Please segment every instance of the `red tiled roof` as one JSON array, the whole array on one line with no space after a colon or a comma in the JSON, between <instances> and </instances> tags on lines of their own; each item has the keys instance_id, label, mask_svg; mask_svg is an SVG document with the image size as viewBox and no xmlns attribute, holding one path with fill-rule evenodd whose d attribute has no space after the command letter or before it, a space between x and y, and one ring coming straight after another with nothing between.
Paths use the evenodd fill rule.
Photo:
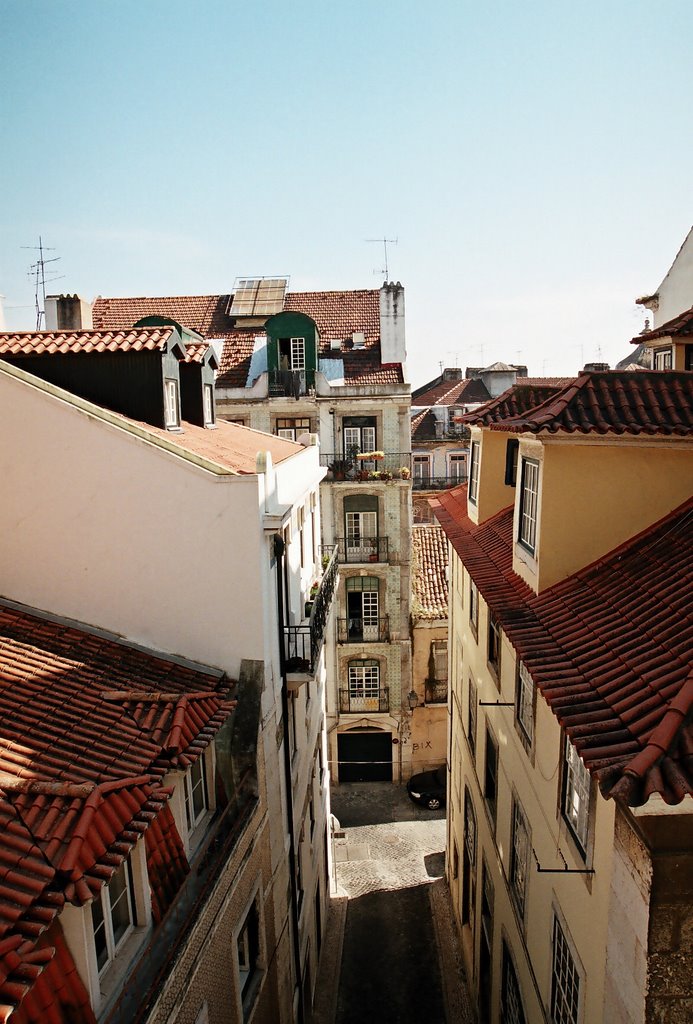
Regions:
<instances>
[{"instance_id":1,"label":"red tiled roof","mask_svg":"<svg viewBox=\"0 0 693 1024\"><path fill-rule=\"evenodd\" d=\"M655 792L674 805L693 792L693 676L690 655L693 645L691 518L693 514L693 499L604 558L537 595L512 571L512 506L476 527L466 516L466 486L430 499L434 514L552 710L575 745L587 768L598 778L603 793L637 807Z\"/></svg>"},{"instance_id":2,"label":"red tiled roof","mask_svg":"<svg viewBox=\"0 0 693 1024\"><path fill-rule=\"evenodd\" d=\"M216 361L216 357L211 346L206 341L198 343L187 343L185 350L185 357L183 361L187 363L203 363L208 354Z\"/></svg>"},{"instance_id":3,"label":"red tiled roof","mask_svg":"<svg viewBox=\"0 0 693 1024\"><path fill-rule=\"evenodd\" d=\"M380 303L379 290L363 290L299 292L286 294L284 307L286 311L301 312L312 318L317 325L321 341L321 354L328 356L331 351L330 341L351 339L354 332L363 332L365 347L369 348L378 344L380 340Z\"/></svg>"},{"instance_id":4,"label":"red tiled roof","mask_svg":"<svg viewBox=\"0 0 693 1024\"><path fill-rule=\"evenodd\" d=\"M173 327L145 327L126 330L101 330L22 332L0 332L0 356L30 356L60 354L77 354L97 352L122 352L163 349L171 336Z\"/></svg>"},{"instance_id":5,"label":"red tiled roof","mask_svg":"<svg viewBox=\"0 0 693 1024\"><path fill-rule=\"evenodd\" d=\"M637 345L664 337L686 337L693 334L693 306L691 308L673 318L658 328L643 332L632 339L631 343Z\"/></svg>"},{"instance_id":6,"label":"red tiled roof","mask_svg":"<svg viewBox=\"0 0 693 1024\"><path fill-rule=\"evenodd\" d=\"M447 406L486 402L489 397L489 392L481 379L475 378L471 379L466 378L456 381L445 380L435 384L427 390L421 390L412 396L412 403L415 407L436 405Z\"/></svg>"},{"instance_id":7,"label":"red tiled roof","mask_svg":"<svg viewBox=\"0 0 693 1024\"><path fill-rule=\"evenodd\" d=\"M645 371L637 372L605 371L584 373L567 387L526 413L491 424L491 428L516 432L565 431L571 433L670 435L689 435L693 427L693 372Z\"/></svg>"},{"instance_id":8,"label":"red tiled roof","mask_svg":"<svg viewBox=\"0 0 693 1024\"><path fill-rule=\"evenodd\" d=\"M381 364L378 355L372 349L368 351L362 351L342 354L344 365L344 378L346 383L351 386L400 384L404 382L401 364Z\"/></svg>"},{"instance_id":9,"label":"red tiled roof","mask_svg":"<svg viewBox=\"0 0 693 1024\"><path fill-rule=\"evenodd\" d=\"M91 1005L89 996L78 972L64 937L60 923L56 920L38 942L25 952L26 959L17 970L17 979L13 984L9 992L5 992L5 986L0 986L0 998L4 1004L0 1011L0 1023L5 1024L8 1010L12 1024L97 1024ZM13 1007L20 999L22 1003L13 1012ZM16 951L21 957L22 948Z\"/></svg>"},{"instance_id":10,"label":"red tiled roof","mask_svg":"<svg viewBox=\"0 0 693 1024\"><path fill-rule=\"evenodd\" d=\"M482 406L460 417L460 421L467 424L486 425L520 415L536 407L555 394L566 384L571 382L570 377L563 385L558 385L529 383L524 379L512 386L500 395L492 399Z\"/></svg>"},{"instance_id":11,"label":"red tiled roof","mask_svg":"<svg viewBox=\"0 0 693 1024\"><path fill-rule=\"evenodd\" d=\"M230 299L230 295L209 295L205 296L136 297L130 298L97 298L93 305L93 325L95 329L127 329L145 316L165 316L196 332L206 338L223 336L233 329L234 321L227 314Z\"/></svg>"},{"instance_id":12,"label":"red tiled roof","mask_svg":"<svg viewBox=\"0 0 693 1024\"><path fill-rule=\"evenodd\" d=\"M190 869L181 838L177 830L170 807L165 805L145 833L145 841L148 875L151 881L152 907L152 915L155 924L160 923L184 881Z\"/></svg>"},{"instance_id":13,"label":"red tiled roof","mask_svg":"<svg viewBox=\"0 0 693 1024\"><path fill-rule=\"evenodd\" d=\"M99 891L137 841L163 812L158 835L149 837L171 845L164 808L171 791L161 787L166 771L196 759L235 706L227 699L222 674L190 668L101 635L57 622L0 603L0 1001L11 1013L25 993L8 981L16 969L16 950L29 965L38 940L67 900L81 905ZM54 1017L28 1016L26 1021L72 1021L56 1010ZM168 899L164 892L157 897L163 907Z\"/></svg>"},{"instance_id":14,"label":"red tiled roof","mask_svg":"<svg viewBox=\"0 0 693 1024\"><path fill-rule=\"evenodd\" d=\"M412 529L412 545L414 560L414 567L412 585L415 600L419 607L415 614L416 619L440 619L447 618L448 608L448 582L447 578L448 556L448 548L447 539L442 529L435 525L415 525Z\"/></svg>"},{"instance_id":15,"label":"red tiled roof","mask_svg":"<svg viewBox=\"0 0 693 1024\"><path fill-rule=\"evenodd\" d=\"M252 354L255 346L255 339L263 334L263 330L257 329L251 332L238 330L229 332L224 341L219 372L216 379L216 387L242 388L246 386Z\"/></svg>"}]
</instances>

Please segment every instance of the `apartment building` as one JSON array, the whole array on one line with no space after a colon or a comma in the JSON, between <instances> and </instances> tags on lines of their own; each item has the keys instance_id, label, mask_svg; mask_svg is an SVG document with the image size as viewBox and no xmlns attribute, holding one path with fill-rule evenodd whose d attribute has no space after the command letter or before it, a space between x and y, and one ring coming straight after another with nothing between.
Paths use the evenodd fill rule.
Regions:
<instances>
[{"instance_id":1,"label":"apartment building","mask_svg":"<svg viewBox=\"0 0 693 1024\"><path fill-rule=\"evenodd\" d=\"M98 297L93 304L93 325L99 329L122 330L136 323L161 324L171 320L202 335L214 349L220 364L215 384L218 417L293 440L318 435L321 465L328 471L321 485L322 542L327 552L336 546L341 567L334 628L326 649L328 754L333 781L406 779L410 755L408 695L412 688L411 643L409 628L411 582L410 559L411 486L410 390L406 374L404 288L388 283L376 290L290 292L285 279L238 279L232 293L224 295L118 299ZM309 590L290 615L297 639L305 636L311 597ZM301 659L306 653L299 643L293 656Z\"/></svg>"},{"instance_id":2,"label":"apartment building","mask_svg":"<svg viewBox=\"0 0 693 1024\"><path fill-rule=\"evenodd\" d=\"M435 515L448 537L450 555L449 620L451 675L447 872L467 969L482 1020L496 1022L632 1022L688 1020L691 1000L689 922L693 892L692 709L691 525L693 509L693 373L586 373L544 400L520 385L467 417L471 435L469 484L433 498Z\"/></svg>"},{"instance_id":3,"label":"apartment building","mask_svg":"<svg viewBox=\"0 0 693 1024\"><path fill-rule=\"evenodd\" d=\"M0 856L7 869L0 908L4 1018L21 1024L48 1020L171 1023L308 1020L313 999L329 890L328 862L329 778L324 722L325 680L324 632L329 628L338 561L319 544L321 470L318 448L224 422L217 418L208 378L216 360L208 345L174 324L123 331L80 330L0 335L0 468L4 484L0 520L1 619L0 676L4 682L1 791L5 821ZM314 611L305 626L305 658L292 657L297 641L291 621L309 591ZM117 408L134 389L139 404L126 415Z\"/></svg>"}]
</instances>

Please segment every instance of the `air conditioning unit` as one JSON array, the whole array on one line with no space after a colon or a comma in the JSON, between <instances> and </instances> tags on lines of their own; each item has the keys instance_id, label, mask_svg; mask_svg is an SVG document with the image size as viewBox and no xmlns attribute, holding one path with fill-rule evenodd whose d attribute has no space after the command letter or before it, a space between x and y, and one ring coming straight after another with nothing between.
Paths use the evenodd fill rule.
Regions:
<instances>
[{"instance_id":1,"label":"air conditioning unit","mask_svg":"<svg viewBox=\"0 0 693 1024\"><path fill-rule=\"evenodd\" d=\"M332 339L330 343L330 348L333 350L341 350L342 343L340 339Z\"/></svg>"},{"instance_id":2,"label":"air conditioning unit","mask_svg":"<svg viewBox=\"0 0 693 1024\"><path fill-rule=\"evenodd\" d=\"M364 348L365 344L365 336L364 332L354 332L352 336L354 349Z\"/></svg>"}]
</instances>

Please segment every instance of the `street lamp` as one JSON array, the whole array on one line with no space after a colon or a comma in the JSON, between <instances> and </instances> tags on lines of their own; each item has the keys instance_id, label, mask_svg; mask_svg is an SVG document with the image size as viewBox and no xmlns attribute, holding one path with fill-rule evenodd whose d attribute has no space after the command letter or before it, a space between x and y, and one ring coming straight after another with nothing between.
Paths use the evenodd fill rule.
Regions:
<instances>
[{"instance_id":1,"label":"street lamp","mask_svg":"<svg viewBox=\"0 0 693 1024\"><path fill-rule=\"evenodd\" d=\"M413 689L408 693L407 697L410 710L414 710L418 704L418 694Z\"/></svg>"}]
</instances>

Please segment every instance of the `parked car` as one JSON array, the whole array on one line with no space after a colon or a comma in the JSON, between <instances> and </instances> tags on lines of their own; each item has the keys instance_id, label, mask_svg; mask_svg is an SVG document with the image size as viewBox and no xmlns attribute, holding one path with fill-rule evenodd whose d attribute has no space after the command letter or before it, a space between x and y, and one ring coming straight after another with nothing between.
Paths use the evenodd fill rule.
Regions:
<instances>
[{"instance_id":1,"label":"parked car","mask_svg":"<svg viewBox=\"0 0 693 1024\"><path fill-rule=\"evenodd\" d=\"M446 801L447 775L447 768L444 764L437 768L412 776L407 784L407 791L412 800L431 810L436 810L445 805Z\"/></svg>"}]
</instances>

